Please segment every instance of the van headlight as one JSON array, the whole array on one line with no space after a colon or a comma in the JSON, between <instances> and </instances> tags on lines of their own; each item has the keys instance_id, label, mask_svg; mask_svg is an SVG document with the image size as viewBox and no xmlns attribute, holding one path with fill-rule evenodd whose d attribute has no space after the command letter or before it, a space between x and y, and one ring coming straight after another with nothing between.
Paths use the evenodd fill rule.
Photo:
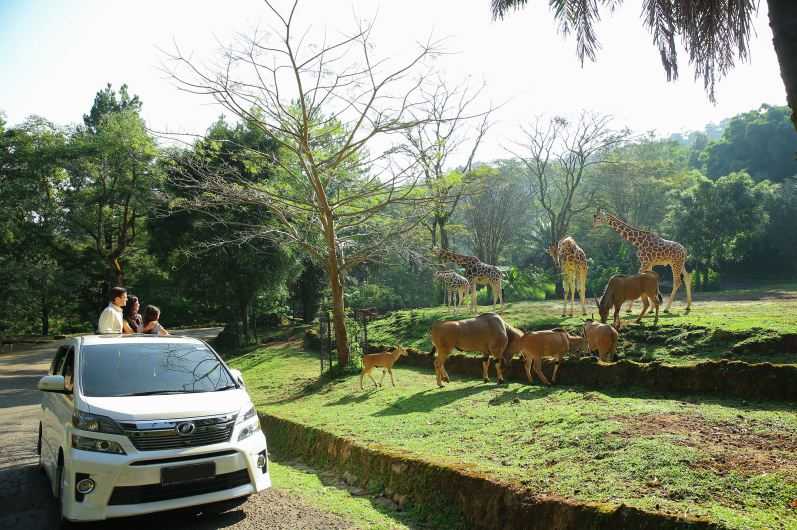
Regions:
<instances>
[{"instance_id":1,"label":"van headlight","mask_svg":"<svg viewBox=\"0 0 797 530\"><path fill-rule=\"evenodd\" d=\"M126 454L124 450L119 443L109 440L93 438L72 434L72 447L76 449L95 452L119 454Z\"/></svg>"},{"instance_id":2,"label":"van headlight","mask_svg":"<svg viewBox=\"0 0 797 530\"><path fill-rule=\"evenodd\" d=\"M96 415L81 411L76 411L72 417L72 423L75 428L86 431L107 433L112 434L122 434L121 428L117 425L115 421L110 418L104 416Z\"/></svg>"},{"instance_id":3,"label":"van headlight","mask_svg":"<svg viewBox=\"0 0 797 530\"><path fill-rule=\"evenodd\" d=\"M251 436L260 430L259 418L254 406L250 407L244 414L239 416L237 423L244 424L240 431L238 438L239 442Z\"/></svg>"}]
</instances>

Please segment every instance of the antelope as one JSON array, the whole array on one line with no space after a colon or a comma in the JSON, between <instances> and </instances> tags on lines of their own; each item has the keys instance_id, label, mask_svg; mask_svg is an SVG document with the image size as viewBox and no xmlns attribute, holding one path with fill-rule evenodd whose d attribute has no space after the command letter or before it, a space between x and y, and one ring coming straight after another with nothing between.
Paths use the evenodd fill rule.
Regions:
<instances>
[{"instance_id":1,"label":"antelope","mask_svg":"<svg viewBox=\"0 0 797 530\"><path fill-rule=\"evenodd\" d=\"M582 337L570 335L563 329L558 329L530 332L514 339L507 348L505 357L510 360L515 353L520 352L524 359L524 366L528 381L531 385L533 379L531 372L532 367L543 384L550 385L556 381L562 356L566 353L583 351L587 341ZM542 357L554 357L556 362L551 381L548 380L542 370Z\"/></svg>"},{"instance_id":2,"label":"antelope","mask_svg":"<svg viewBox=\"0 0 797 530\"><path fill-rule=\"evenodd\" d=\"M614 358L615 353L618 340L618 333L616 329L610 325L597 322L591 319L587 319L584 324L583 333L587 343L587 348L589 352L598 351L600 361L605 362L611 362Z\"/></svg>"},{"instance_id":3,"label":"antelope","mask_svg":"<svg viewBox=\"0 0 797 530\"><path fill-rule=\"evenodd\" d=\"M513 339L521 336L522 332L505 323L497 313L485 313L477 317L458 321L441 321L434 323L431 329L431 335L433 346L432 353L436 353L434 364L438 386L443 388L443 381L449 382L449 378L444 366L448 355L456 348L461 351L472 351L482 353L483 378L485 383L489 381L489 356L495 358L498 384L503 384L502 363L507 362L503 358L506 348Z\"/></svg>"},{"instance_id":4,"label":"antelope","mask_svg":"<svg viewBox=\"0 0 797 530\"><path fill-rule=\"evenodd\" d=\"M609 279L600 301L596 300L602 323L606 323L610 307L614 306L614 328L619 329L620 325L619 312L624 302L642 297L643 303L643 308L635 323L639 323L644 315L649 309L651 301L655 309L654 327L658 321L659 305L663 301L658 289L659 283L658 274L652 271L647 271L633 276L615 275Z\"/></svg>"},{"instance_id":5,"label":"antelope","mask_svg":"<svg viewBox=\"0 0 797 530\"><path fill-rule=\"evenodd\" d=\"M399 357L407 355L407 351L401 346L397 346L392 353L380 353L363 355L362 358L363 367L360 379L360 387L363 391L363 379L366 374L372 380L377 388L382 385L386 373L390 374L391 383L395 388L395 384L392 372L392 367ZM374 367L382 367L382 377L378 384L371 374Z\"/></svg>"}]
</instances>

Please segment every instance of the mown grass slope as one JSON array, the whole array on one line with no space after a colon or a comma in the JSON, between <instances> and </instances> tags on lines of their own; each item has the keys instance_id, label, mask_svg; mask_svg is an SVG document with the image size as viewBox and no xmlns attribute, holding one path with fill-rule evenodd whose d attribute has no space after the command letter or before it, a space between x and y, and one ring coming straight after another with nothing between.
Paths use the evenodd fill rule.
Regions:
<instances>
[{"instance_id":1,"label":"mown grass slope","mask_svg":"<svg viewBox=\"0 0 797 530\"><path fill-rule=\"evenodd\" d=\"M376 447L398 450L437 462L462 467L528 486L534 492L554 494L578 500L623 503L652 511L705 516L731 528L797 528L797 511L790 505L797 500L797 415L792 404L713 400L694 395L673 399L635 391L599 392L573 387L546 387L511 384L500 387L471 380L456 380L443 389L436 389L432 372L395 367L394 373L399 387L375 390L372 383L360 392L357 375L319 382L317 357L302 351L297 340L256 350L231 361L243 373L258 408Z\"/></svg>"}]
</instances>

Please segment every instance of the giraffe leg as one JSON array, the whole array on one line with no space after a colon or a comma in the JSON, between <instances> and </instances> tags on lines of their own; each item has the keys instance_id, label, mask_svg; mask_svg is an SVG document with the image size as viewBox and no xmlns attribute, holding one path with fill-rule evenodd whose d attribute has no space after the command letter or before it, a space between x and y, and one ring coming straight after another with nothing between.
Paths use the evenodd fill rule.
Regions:
<instances>
[{"instance_id":1,"label":"giraffe leg","mask_svg":"<svg viewBox=\"0 0 797 530\"><path fill-rule=\"evenodd\" d=\"M664 310L665 314L670 312L670 308L680 286L681 282L681 275L683 268L683 264L673 264L671 265L673 276L673 288L670 297Z\"/></svg>"},{"instance_id":2,"label":"giraffe leg","mask_svg":"<svg viewBox=\"0 0 797 530\"><path fill-rule=\"evenodd\" d=\"M477 302L476 285L475 281L471 281L471 309L473 313L477 313Z\"/></svg>"},{"instance_id":3,"label":"giraffe leg","mask_svg":"<svg viewBox=\"0 0 797 530\"><path fill-rule=\"evenodd\" d=\"M585 306L585 298L587 274L587 270L586 267L581 270L579 277L579 290L580 298L582 309L582 316L587 314Z\"/></svg>"},{"instance_id":4,"label":"giraffe leg","mask_svg":"<svg viewBox=\"0 0 797 530\"><path fill-rule=\"evenodd\" d=\"M569 314L571 317L574 315L574 311L576 291L576 285L577 279L575 271L571 276L570 293L570 310Z\"/></svg>"},{"instance_id":5,"label":"giraffe leg","mask_svg":"<svg viewBox=\"0 0 797 530\"><path fill-rule=\"evenodd\" d=\"M691 292L692 274L691 272L687 271L685 264L683 268L683 273L684 283L686 291L687 297L687 306L685 310L687 313L691 310L692 296Z\"/></svg>"},{"instance_id":6,"label":"giraffe leg","mask_svg":"<svg viewBox=\"0 0 797 530\"><path fill-rule=\"evenodd\" d=\"M565 271L563 278L562 289L563 287L563 308L561 316L564 317L566 316L567 308L568 287L569 283L568 273Z\"/></svg>"}]
</instances>

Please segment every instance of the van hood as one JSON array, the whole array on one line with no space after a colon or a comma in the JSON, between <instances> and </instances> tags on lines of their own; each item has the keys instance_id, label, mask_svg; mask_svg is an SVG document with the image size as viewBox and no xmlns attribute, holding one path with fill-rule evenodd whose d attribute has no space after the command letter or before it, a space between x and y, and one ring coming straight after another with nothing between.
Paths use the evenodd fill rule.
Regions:
<instances>
[{"instance_id":1,"label":"van hood","mask_svg":"<svg viewBox=\"0 0 797 530\"><path fill-rule=\"evenodd\" d=\"M118 421L159 420L166 420L220 415L232 413L239 413L244 406L250 406L251 401L244 389L231 389L214 392L191 393L183 394L167 394L144 396L90 397L83 396L83 401L88 408L87 412L108 417Z\"/></svg>"}]
</instances>

